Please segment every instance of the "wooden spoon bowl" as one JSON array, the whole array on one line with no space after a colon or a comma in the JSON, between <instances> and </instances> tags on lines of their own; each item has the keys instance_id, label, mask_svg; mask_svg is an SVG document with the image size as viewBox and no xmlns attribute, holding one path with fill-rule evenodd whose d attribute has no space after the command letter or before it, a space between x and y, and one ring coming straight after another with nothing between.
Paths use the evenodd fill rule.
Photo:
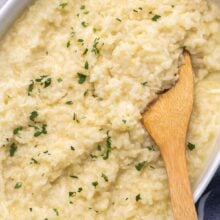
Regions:
<instances>
[{"instance_id":1,"label":"wooden spoon bowl","mask_svg":"<svg viewBox=\"0 0 220 220\"><path fill-rule=\"evenodd\" d=\"M161 152L166 167L168 178L173 213L176 220L195 220L197 217L193 200L188 174L187 169L185 149L187 131L193 105L193 73L191 61L189 53L185 51L183 54L185 62L185 64L180 67L179 74L179 79L174 87L159 97L157 101L153 103L143 115L143 124L157 145Z\"/></svg>"}]
</instances>

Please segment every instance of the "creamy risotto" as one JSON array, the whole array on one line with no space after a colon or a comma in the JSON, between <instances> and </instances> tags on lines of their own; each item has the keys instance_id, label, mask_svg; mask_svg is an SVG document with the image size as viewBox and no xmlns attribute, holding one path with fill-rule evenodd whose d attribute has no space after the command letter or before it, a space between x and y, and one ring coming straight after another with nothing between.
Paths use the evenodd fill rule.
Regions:
<instances>
[{"instance_id":1,"label":"creamy risotto","mask_svg":"<svg viewBox=\"0 0 220 220\"><path fill-rule=\"evenodd\" d=\"M195 103L186 147L191 183L194 183L202 171L215 142L219 120L218 110L220 109L219 91L220 87L220 12L215 5L203 0L161 0L157 1L143 0L37 0L20 18L0 43L0 209L1 219L23 220L80 219L92 220L157 219L172 219L166 172L159 151L141 124L141 115L148 104L157 97L158 93L173 86L178 79L179 59L184 48L188 49L192 55L195 77Z\"/></svg>"}]
</instances>

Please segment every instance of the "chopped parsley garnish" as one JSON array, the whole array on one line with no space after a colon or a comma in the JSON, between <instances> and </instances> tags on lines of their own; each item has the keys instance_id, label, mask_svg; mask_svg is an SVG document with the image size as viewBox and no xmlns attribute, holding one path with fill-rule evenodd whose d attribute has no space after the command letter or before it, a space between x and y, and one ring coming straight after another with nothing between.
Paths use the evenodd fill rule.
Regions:
<instances>
[{"instance_id":1,"label":"chopped parsley garnish","mask_svg":"<svg viewBox=\"0 0 220 220\"><path fill-rule=\"evenodd\" d=\"M69 4L67 3L61 3L59 6L63 9Z\"/></svg>"},{"instance_id":2,"label":"chopped parsley garnish","mask_svg":"<svg viewBox=\"0 0 220 220\"><path fill-rule=\"evenodd\" d=\"M87 76L81 73L77 73L78 77L78 82L79 84L83 84L85 81Z\"/></svg>"},{"instance_id":3,"label":"chopped parsley garnish","mask_svg":"<svg viewBox=\"0 0 220 220\"><path fill-rule=\"evenodd\" d=\"M10 152L10 157L13 157L16 151L17 151L17 147L15 143L13 143L10 145L9 154Z\"/></svg>"},{"instance_id":4,"label":"chopped parsley garnish","mask_svg":"<svg viewBox=\"0 0 220 220\"><path fill-rule=\"evenodd\" d=\"M67 48L69 48L71 44L69 40L66 45Z\"/></svg>"},{"instance_id":5,"label":"chopped parsley garnish","mask_svg":"<svg viewBox=\"0 0 220 220\"><path fill-rule=\"evenodd\" d=\"M98 157L96 155L90 154L90 156L92 159L96 159Z\"/></svg>"},{"instance_id":6,"label":"chopped parsley garnish","mask_svg":"<svg viewBox=\"0 0 220 220\"><path fill-rule=\"evenodd\" d=\"M133 12L137 13L139 12L135 9L133 9Z\"/></svg>"},{"instance_id":7,"label":"chopped parsley garnish","mask_svg":"<svg viewBox=\"0 0 220 220\"><path fill-rule=\"evenodd\" d=\"M76 196L76 192L69 192L69 197L71 197Z\"/></svg>"},{"instance_id":8,"label":"chopped parsley garnish","mask_svg":"<svg viewBox=\"0 0 220 220\"><path fill-rule=\"evenodd\" d=\"M120 22L122 21L122 20L118 18L115 19Z\"/></svg>"},{"instance_id":9,"label":"chopped parsley garnish","mask_svg":"<svg viewBox=\"0 0 220 220\"><path fill-rule=\"evenodd\" d=\"M143 8L141 7L137 8L140 10L143 10Z\"/></svg>"},{"instance_id":10,"label":"chopped parsley garnish","mask_svg":"<svg viewBox=\"0 0 220 220\"><path fill-rule=\"evenodd\" d=\"M39 163L36 159L32 158L31 159L31 163L29 164L39 164Z\"/></svg>"},{"instance_id":11,"label":"chopped parsley garnish","mask_svg":"<svg viewBox=\"0 0 220 220\"><path fill-rule=\"evenodd\" d=\"M137 202L142 199L139 193L138 196L137 194L135 198Z\"/></svg>"},{"instance_id":12,"label":"chopped parsley garnish","mask_svg":"<svg viewBox=\"0 0 220 220\"><path fill-rule=\"evenodd\" d=\"M28 87L28 96L30 96L34 88L34 81L32 79L31 82Z\"/></svg>"},{"instance_id":13,"label":"chopped parsley garnish","mask_svg":"<svg viewBox=\"0 0 220 220\"><path fill-rule=\"evenodd\" d=\"M106 151L104 156L103 157L104 160L107 160L109 157L109 155L111 151L111 137L109 135L109 131L107 132L106 147Z\"/></svg>"},{"instance_id":14,"label":"chopped parsley garnish","mask_svg":"<svg viewBox=\"0 0 220 220\"><path fill-rule=\"evenodd\" d=\"M95 28L93 28L93 32L96 33L97 31L97 29Z\"/></svg>"},{"instance_id":15,"label":"chopped parsley garnish","mask_svg":"<svg viewBox=\"0 0 220 220\"><path fill-rule=\"evenodd\" d=\"M29 208L29 211L32 212L32 208Z\"/></svg>"},{"instance_id":16,"label":"chopped parsley garnish","mask_svg":"<svg viewBox=\"0 0 220 220\"><path fill-rule=\"evenodd\" d=\"M82 39L78 39L78 42L82 42L81 43L85 41Z\"/></svg>"},{"instance_id":17,"label":"chopped parsley garnish","mask_svg":"<svg viewBox=\"0 0 220 220\"><path fill-rule=\"evenodd\" d=\"M97 147L97 150L100 151L101 151L101 147L100 143Z\"/></svg>"},{"instance_id":18,"label":"chopped parsley garnish","mask_svg":"<svg viewBox=\"0 0 220 220\"><path fill-rule=\"evenodd\" d=\"M70 178L77 179L78 179L78 176L72 175L70 175Z\"/></svg>"},{"instance_id":19,"label":"chopped parsley garnish","mask_svg":"<svg viewBox=\"0 0 220 220\"><path fill-rule=\"evenodd\" d=\"M141 83L143 86L145 86L149 83L148 82L145 82Z\"/></svg>"},{"instance_id":20,"label":"chopped parsley garnish","mask_svg":"<svg viewBox=\"0 0 220 220\"><path fill-rule=\"evenodd\" d=\"M29 118L31 121L35 121L35 120L38 116L39 115L37 111L33 111L33 113L32 111L29 117Z\"/></svg>"},{"instance_id":21,"label":"chopped parsley garnish","mask_svg":"<svg viewBox=\"0 0 220 220\"><path fill-rule=\"evenodd\" d=\"M195 149L195 145L189 142L188 141L188 145L187 146L190 151L194 150Z\"/></svg>"},{"instance_id":22,"label":"chopped parsley garnish","mask_svg":"<svg viewBox=\"0 0 220 220\"><path fill-rule=\"evenodd\" d=\"M155 167L151 165L148 166L152 169L155 169Z\"/></svg>"},{"instance_id":23,"label":"chopped parsley garnish","mask_svg":"<svg viewBox=\"0 0 220 220\"><path fill-rule=\"evenodd\" d=\"M100 38L95 38L94 43L93 41L92 53L93 51L95 55L100 55L100 49L98 47Z\"/></svg>"},{"instance_id":24,"label":"chopped parsley garnish","mask_svg":"<svg viewBox=\"0 0 220 220\"><path fill-rule=\"evenodd\" d=\"M141 162L135 165L135 167L139 172L145 165L146 161L142 161L144 162Z\"/></svg>"},{"instance_id":25,"label":"chopped parsley garnish","mask_svg":"<svg viewBox=\"0 0 220 220\"><path fill-rule=\"evenodd\" d=\"M43 124L41 128L36 127L35 130L36 128L35 134L34 132L34 137L38 137L43 134L47 134L47 124Z\"/></svg>"},{"instance_id":26,"label":"chopped parsley garnish","mask_svg":"<svg viewBox=\"0 0 220 220\"><path fill-rule=\"evenodd\" d=\"M86 48L83 53L82 56L83 54L83 56L87 54L88 50L88 48Z\"/></svg>"},{"instance_id":27,"label":"chopped parsley garnish","mask_svg":"<svg viewBox=\"0 0 220 220\"><path fill-rule=\"evenodd\" d=\"M34 81L39 82L40 82L41 85L45 88L49 87L51 85L52 79L48 77L50 76L45 75L41 76L39 77L41 78L38 78Z\"/></svg>"},{"instance_id":28,"label":"chopped parsley garnish","mask_svg":"<svg viewBox=\"0 0 220 220\"><path fill-rule=\"evenodd\" d=\"M18 189L22 187L22 183L21 182L17 182L14 187L16 189Z\"/></svg>"},{"instance_id":29,"label":"chopped parsley garnish","mask_svg":"<svg viewBox=\"0 0 220 220\"><path fill-rule=\"evenodd\" d=\"M72 101L68 101L64 104L71 105L74 103Z\"/></svg>"},{"instance_id":30,"label":"chopped parsley garnish","mask_svg":"<svg viewBox=\"0 0 220 220\"><path fill-rule=\"evenodd\" d=\"M69 148L73 151L75 151L75 148L72 146Z\"/></svg>"},{"instance_id":31,"label":"chopped parsley garnish","mask_svg":"<svg viewBox=\"0 0 220 220\"><path fill-rule=\"evenodd\" d=\"M124 118L122 121L125 125L127 122Z\"/></svg>"},{"instance_id":32,"label":"chopped parsley garnish","mask_svg":"<svg viewBox=\"0 0 220 220\"><path fill-rule=\"evenodd\" d=\"M161 16L159 15L154 15L151 19L151 20L156 22L157 20L161 18Z\"/></svg>"},{"instance_id":33,"label":"chopped parsley garnish","mask_svg":"<svg viewBox=\"0 0 220 220\"><path fill-rule=\"evenodd\" d=\"M78 188L78 192L80 192L84 189L81 187L80 187Z\"/></svg>"},{"instance_id":34,"label":"chopped parsley garnish","mask_svg":"<svg viewBox=\"0 0 220 220\"><path fill-rule=\"evenodd\" d=\"M21 126L19 127L18 127L13 130L13 134L15 135L19 134L19 130L20 131L24 128Z\"/></svg>"},{"instance_id":35,"label":"chopped parsley garnish","mask_svg":"<svg viewBox=\"0 0 220 220\"><path fill-rule=\"evenodd\" d=\"M53 209L57 216L59 216L59 214L58 210L55 208Z\"/></svg>"},{"instance_id":36,"label":"chopped parsley garnish","mask_svg":"<svg viewBox=\"0 0 220 220\"><path fill-rule=\"evenodd\" d=\"M76 113L74 113L73 117L74 118L72 119L78 123L80 123L80 122L77 117Z\"/></svg>"},{"instance_id":37,"label":"chopped parsley garnish","mask_svg":"<svg viewBox=\"0 0 220 220\"><path fill-rule=\"evenodd\" d=\"M85 96L83 97L87 96L87 95L89 91L90 90L86 90L83 95Z\"/></svg>"},{"instance_id":38,"label":"chopped parsley garnish","mask_svg":"<svg viewBox=\"0 0 220 220\"><path fill-rule=\"evenodd\" d=\"M82 10L86 9L85 8L85 5L81 5L80 8Z\"/></svg>"},{"instance_id":39,"label":"chopped parsley garnish","mask_svg":"<svg viewBox=\"0 0 220 220\"><path fill-rule=\"evenodd\" d=\"M106 182L108 182L108 178L103 172L101 176L105 181Z\"/></svg>"},{"instance_id":40,"label":"chopped parsley garnish","mask_svg":"<svg viewBox=\"0 0 220 220\"><path fill-rule=\"evenodd\" d=\"M176 7L174 6L176 5L171 5L172 8Z\"/></svg>"},{"instance_id":41,"label":"chopped parsley garnish","mask_svg":"<svg viewBox=\"0 0 220 220\"><path fill-rule=\"evenodd\" d=\"M91 183L93 184L92 185L96 188L98 186L98 182L96 181Z\"/></svg>"},{"instance_id":42,"label":"chopped parsley garnish","mask_svg":"<svg viewBox=\"0 0 220 220\"><path fill-rule=\"evenodd\" d=\"M150 151L155 151L155 149L153 145L149 146L147 146L147 149Z\"/></svg>"},{"instance_id":43,"label":"chopped parsley garnish","mask_svg":"<svg viewBox=\"0 0 220 220\"><path fill-rule=\"evenodd\" d=\"M58 78L57 80L59 83L63 81L63 79L62 78Z\"/></svg>"},{"instance_id":44,"label":"chopped parsley garnish","mask_svg":"<svg viewBox=\"0 0 220 220\"><path fill-rule=\"evenodd\" d=\"M88 27L88 23L87 23L84 21L80 24L84 27Z\"/></svg>"},{"instance_id":45,"label":"chopped parsley garnish","mask_svg":"<svg viewBox=\"0 0 220 220\"><path fill-rule=\"evenodd\" d=\"M89 68L89 64L87 60L84 65L84 67L87 71Z\"/></svg>"}]
</instances>

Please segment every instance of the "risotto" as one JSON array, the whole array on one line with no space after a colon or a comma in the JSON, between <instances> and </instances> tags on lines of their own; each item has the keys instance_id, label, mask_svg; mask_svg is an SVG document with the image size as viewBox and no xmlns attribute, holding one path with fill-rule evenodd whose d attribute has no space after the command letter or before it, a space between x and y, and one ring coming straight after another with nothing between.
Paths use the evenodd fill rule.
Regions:
<instances>
[{"instance_id":1,"label":"risotto","mask_svg":"<svg viewBox=\"0 0 220 220\"><path fill-rule=\"evenodd\" d=\"M178 79L178 69L183 48L187 49L192 55L195 77L195 100L186 149L192 186L202 171L215 143L220 118L217 109L220 109L219 91L220 87L220 11L215 5L204 0L160 0L156 1L144 0L37 0L17 21L0 43L0 197L0 219L25 220L49 220L54 219L71 220L109 220L172 219L166 171L158 149L141 124L141 116L145 108L160 92L173 86Z\"/></svg>"}]
</instances>

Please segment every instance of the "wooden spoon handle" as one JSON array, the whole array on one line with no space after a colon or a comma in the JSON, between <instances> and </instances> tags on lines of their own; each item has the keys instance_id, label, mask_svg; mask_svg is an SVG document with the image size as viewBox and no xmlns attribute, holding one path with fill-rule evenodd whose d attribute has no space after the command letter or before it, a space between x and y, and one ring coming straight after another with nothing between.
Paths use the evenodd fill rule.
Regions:
<instances>
[{"instance_id":1,"label":"wooden spoon handle","mask_svg":"<svg viewBox=\"0 0 220 220\"><path fill-rule=\"evenodd\" d=\"M166 155L166 158L164 158L168 176L171 200L174 217L175 220L197 220L197 216L193 199L187 170L185 151L180 150L176 150L182 152L176 152L176 154L173 153L175 152L167 153L171 156ZM169 147L174 150L175 149L179 149L174 147L175 148ZM175 158L172 157L175 155Z\"/></svg>"}]
</instances>

